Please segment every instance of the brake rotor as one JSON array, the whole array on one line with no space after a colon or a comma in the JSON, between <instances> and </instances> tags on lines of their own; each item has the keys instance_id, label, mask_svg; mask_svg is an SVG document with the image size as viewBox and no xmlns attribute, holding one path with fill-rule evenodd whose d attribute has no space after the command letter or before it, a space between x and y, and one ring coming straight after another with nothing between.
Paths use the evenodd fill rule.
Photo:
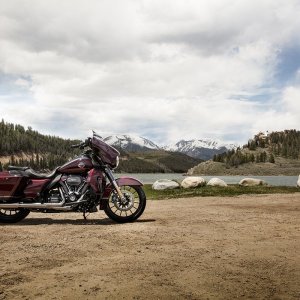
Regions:
<instances>
[{"instance_id":1,"label":"brake rotor","mask_svg":"<svg viewBox=\"0 0 300 300\"><path fill-rule=\"evenodd\" d=\"M119 199L117 195L113 195L113 197L112 201L114 205L118 210L123 211L129 211L134 205L134 196L131 192L127 191L123 191L124 198L126 199L126 203L124 203Z\"/></svg>"}]
</instances>

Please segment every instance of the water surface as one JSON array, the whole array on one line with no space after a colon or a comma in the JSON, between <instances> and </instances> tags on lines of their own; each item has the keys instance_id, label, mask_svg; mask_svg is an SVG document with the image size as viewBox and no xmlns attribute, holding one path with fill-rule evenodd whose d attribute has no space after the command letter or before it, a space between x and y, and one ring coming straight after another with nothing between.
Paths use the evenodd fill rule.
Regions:
<instances>
[{"instance_id":1,"label":"water surface","mask_svg":"<svg viewBox=\"0 0 300 300\"><path fill-rule=\"evenodd\" d=\"M238 184L241 179L250 177L253 178L261 179L267 182L268 184L276 186L296 186L298 178L298 176L201 176L208 181L212 178L216 177L222 179L228 184ZM136 173L126 174L116 174L116 177L127 176L136 178L140 180L145 184L153 184L156 180L163 179L178 180L182 180L185 178L182 174L172 173Z\"/></svg>"}]
</instances>

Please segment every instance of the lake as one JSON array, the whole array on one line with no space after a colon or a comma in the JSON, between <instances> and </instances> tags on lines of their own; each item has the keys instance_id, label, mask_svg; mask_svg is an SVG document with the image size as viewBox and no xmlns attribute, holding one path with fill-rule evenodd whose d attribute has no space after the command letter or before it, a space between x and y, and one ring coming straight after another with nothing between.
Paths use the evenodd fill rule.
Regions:
<instances>
[{"instance_id":1,"label":"lake","mask_svg":"<svg viewBox=\"0 0 300 300\"><path fill-rule=\"evenodd\" d=\"M207 180L208 182L211 178L215 177L219 178L223 180L228 184L238 184L241 179L246 178L256 178L261 179L265 181L269 184L275 186L296 186L297 181L299 176L201 176ZM115 174L116 177L127 176L137 178L145 184L151 184L160 179L171 179L182 180L186 177L181 174L173 173L132 173L130 174Z\"/></svg>"}]
</instances>

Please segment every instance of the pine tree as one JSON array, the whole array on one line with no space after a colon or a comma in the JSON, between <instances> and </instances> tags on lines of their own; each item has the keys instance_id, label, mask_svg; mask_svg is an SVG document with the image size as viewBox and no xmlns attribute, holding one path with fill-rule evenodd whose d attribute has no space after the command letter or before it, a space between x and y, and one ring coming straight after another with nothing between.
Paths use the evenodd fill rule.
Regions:
<instances>
[{"instance_id":1,"label":"pine tree","mask_svg":"<svg viewBox=\"0 0 300 300\"><path fill-rule=\"evenodd\" d=\"M260 161L260 155L258 153L256 156L256 163L259 163Z\"/></svg>"}]
</instances>

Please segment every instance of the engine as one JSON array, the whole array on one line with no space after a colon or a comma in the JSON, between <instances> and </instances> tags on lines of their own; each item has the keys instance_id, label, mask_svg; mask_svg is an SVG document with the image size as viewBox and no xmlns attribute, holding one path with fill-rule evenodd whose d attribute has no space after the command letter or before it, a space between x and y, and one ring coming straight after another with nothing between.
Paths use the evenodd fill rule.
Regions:
<instances>
[{"instance_id":1,"label":"engine","mask_svg":"<svg viewBox=\"0 0 300 300\"><path fill-rule=\"evenodd\" d=\"M65 182L69 189L78 189L83 182L83 177L81 176L69 175L66 180Z\"/></svg>"},{"instance_id":2,"label":"engine","mask_svg":"<svg viewBox=\"0 0 300 300\"><path fill-rule=\"evenodd\" d=\"M77 201L84 192L84 188L86 181L84 177L80 176L73 175L69 175L66 179L63 184L64 191L66 195L66 200L72 202Z\"/></svg>"},{"instance_id":3,"label":"engine","mask_svg":"<svg viewBox=\"0 0 300 300\"><path fill-rule=\"evenodd\" d=\"M59 191L59 189L55 189L51 190L49 194L48 201L54 203L58 203L62 201L61 191L67 203L68 202L75 202L79 200L86 191L86 187L87 187L85 178L81 176L77 175L70 175L63 177L61 183L60 181L61 187Z\"/></svg>"}]
</instances>

